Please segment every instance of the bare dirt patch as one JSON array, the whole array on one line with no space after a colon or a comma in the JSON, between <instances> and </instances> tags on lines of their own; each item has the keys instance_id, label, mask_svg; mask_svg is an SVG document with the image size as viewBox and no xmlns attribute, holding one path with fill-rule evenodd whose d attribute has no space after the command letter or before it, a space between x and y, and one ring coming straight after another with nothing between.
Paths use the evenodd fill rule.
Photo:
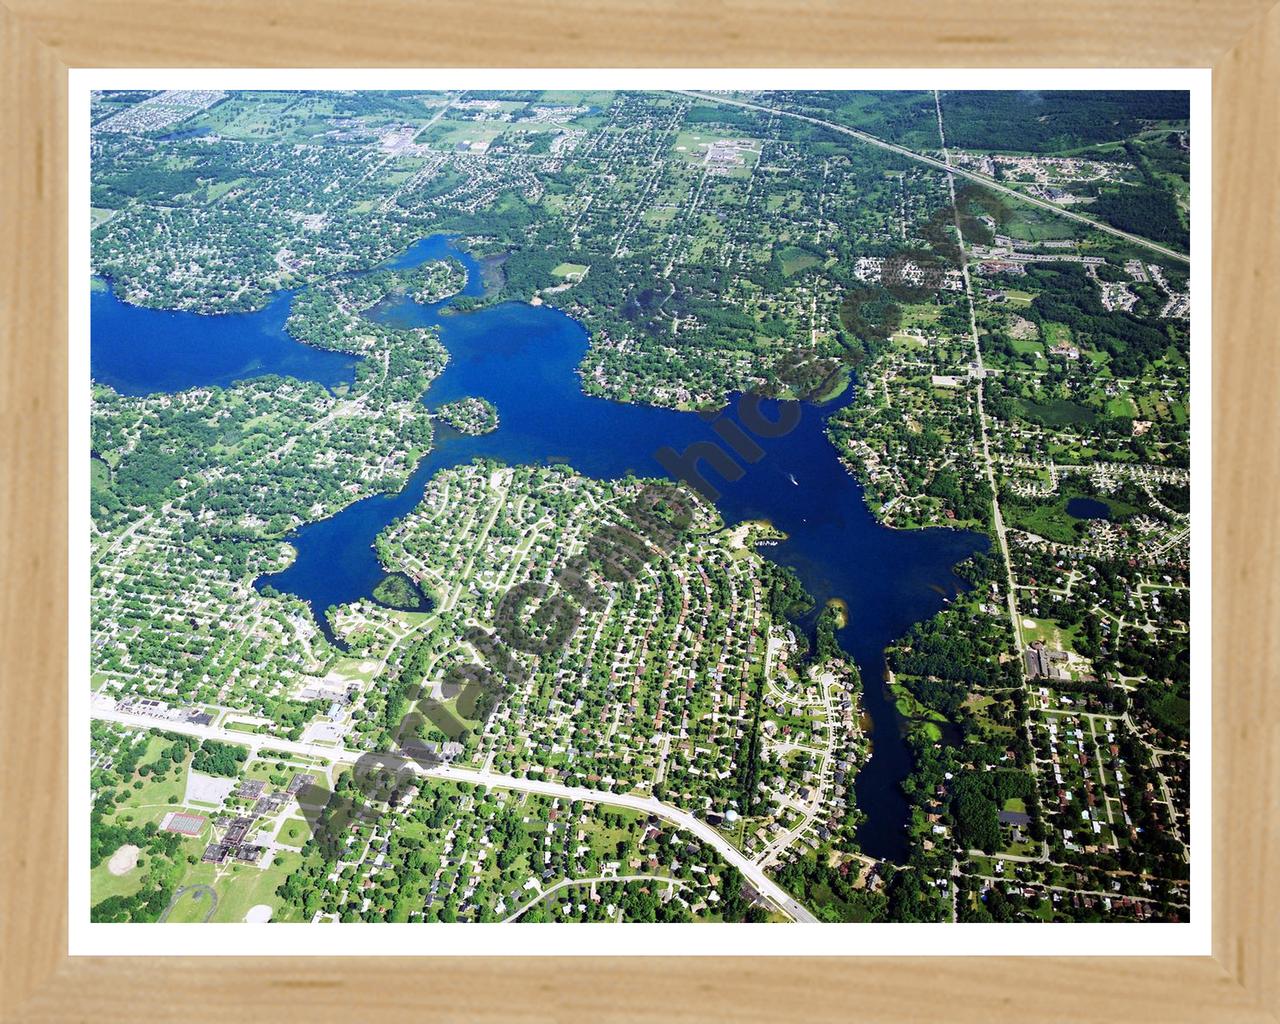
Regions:
<instances>
[{"instance_id":1,"label":"bare dirt patch","mask_svg":"<svg viewBox=\"0 0 1280 1024\"><path fill-rule=\"evenodd\" d=\"M108 870L114 876L122 876L133 870L136 867L141 848L132 844L125 844L118 848L112 856L108 864Z\"/></svg>"},{"instance_id":2,"label":"bare dirt patch","mask_svg":"<svg viewBox=\"0 0 1280 1024\"><path fill-rule=\"evenodd\" d=\"M1029 340L1037 338L1039 333L1037 326L1034 322L1015 315L1012 319L1009 329L1009 333L1012 338L1022 340Z\"/></svg>"}]
</instances>

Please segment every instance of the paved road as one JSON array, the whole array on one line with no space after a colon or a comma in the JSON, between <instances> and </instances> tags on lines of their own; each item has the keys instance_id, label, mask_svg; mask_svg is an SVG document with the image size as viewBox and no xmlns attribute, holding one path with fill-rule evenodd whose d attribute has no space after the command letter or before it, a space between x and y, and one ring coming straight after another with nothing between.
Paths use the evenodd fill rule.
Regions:
<instances>
[{"instance_id":1,"label":"paved road","mask_svg":"<svg viewBox=\"0 0 1280 1024\"><path fill-rule=\"evenodd\" d=\"M882 139L863 131L788 110L750 102L730 99L719 95L675 90L678 94L705 101L752 109L809 122L858 139L905 157L966 178L991 189L1126 240L1184 263L1189 263L1188 256L1141 237L1003 185L986 175L951 166L945 162Z\"/></svg>"},{"instance_id":2,"label":"paved road","mask_svg":"<svg viewBox=\"0 0 1280 1024\"><path fill-rule=\"evenodd\" d=\"M818 769L818 781L810 808L804 812L800 823L774 841L755 861L763 868L769 865L803 835L817 817L827 790L833 784L831 763L833 759L835 732L835 715L832 703L832 690L836 684L833 678L828 678L827 674L820 674L819 678L826 731L826 742Z\"/></svg>"},{"instance_id":3,"label":"paved road","mask_svg":"<svg viewBox=\"0 0 1280 1024\"><path fill-rule=\"evenodd\" d=\"M750 884L795 920L804 923L817 923L815 917L707 823L686 812L662 803L655 798L612 793L540 780L527 779L450 765L441 765L425 768L411 760L407 762L418 773L434 777L520 791L623 807L653 814L690 832L717 851L728 863L737 868ZM367 753L275 737L237 732L214 726L172 721L116 710L109 699L97 699L92 709L92 718L137 727L147 727L247 746L256 752L263 748L325 759L336 763L353 764Z\"/></svg>"},{"instance_id":4,"label":"paved road","mask_svg":"<svg viewBox=\"0 0 1280 1024\"><path fill-rule=\"evenodd\" d=\"M1022 628L1022 616L1017 603L1017 590L1000 503L998 483L989 445L991 425L984 403L986 371L977 327L972 281L968 265L968 252L962 229L955 189L955 175L946 141L939 93L935 89L934 94L938 126L960 255L960 262L969 317L975 364L980 374L976 394L976 401L984 466L992 497L993 527L1006 571L1007 605L1019 659L1025 643ZM1031 721L1029 715L1024 724L1027 740L1034 751ZM1033 755L1030 766L1031 772L1038 784L1039 768ZM1043 842L1040 859L1048 859L1048 844ZM1023 683L1031 698L1029 680Z\"/></svg>"},{"instance_id":5,"label":"paved road","mask_svg":"<svg viewBox=\"0 0 1280 1024\"><path fill-rule=\"evenodd\" d=\"M189 893L195 893L194 899L198 899L208 896L210 904L201 922L206 923L212 918L217 906L218 898L216 891L210 885L199 884L188 887L179 887L175 892L170 902L158 918L158 923L166 922L170 914L185 895Z\"/></svg>"},{"instance_id":6,"label":"paved road","mask_svg":"<svg viewBox=\"0 0 1280 1024\"><path fill-rule=\"evenodd\" d=\"M600 876L584 878L573 878L565 879L543 890L504 919L502 923L514 922L531 908L548 896L559 890L570 887L598 883L624 883L636 881L650 881L676 888L683 888L686 882L667 876L643 874L639 875L611 876Z\"/></svg>"}]
</instances>

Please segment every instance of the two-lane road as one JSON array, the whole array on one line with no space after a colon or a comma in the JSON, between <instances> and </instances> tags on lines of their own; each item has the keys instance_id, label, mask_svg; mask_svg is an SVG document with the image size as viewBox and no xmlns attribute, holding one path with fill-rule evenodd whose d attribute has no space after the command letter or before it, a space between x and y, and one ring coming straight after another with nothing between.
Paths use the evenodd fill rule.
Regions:
<instances>
[{"instance_id":1,"label":"two-lane road","mask_svg":"<svg viewBox=\"0 0 1280 1024\"><path fill-rule=\"evenodd\" d=\"M1139 236L1132 234L1006 186L983 174L949 165L943 161L887 141L861 130L786 109L705 93L675 90L677 94L700 100L756 110L803 121L821 126L943 171L969 179L985 187L1123 239L1184 263L1189 263L1188 256Z\"/></svg>"},{"instance_id":2,"label":"two-lane road","mask_svg":"<svg viewBox=\"0 0 1280 1024\"><path fill-rule=\"evenodd\" d=\"M612 793L540 780L526 779L445 764L427 767L408 759L406 763L421 775L494 787L628 808L654 815L694 834L739 871L753 888L798 922L815 924L818 920L754 863L705 822L684 811L649 797ZM353 764L367 753L275 737L237 732L215 726L172 721L116 710L109 698L99 698L93 703L92 718L126 725L158 729L246 746L256 753L263 748L323 759L332 763Z\"/></svg>"}]
</instances>

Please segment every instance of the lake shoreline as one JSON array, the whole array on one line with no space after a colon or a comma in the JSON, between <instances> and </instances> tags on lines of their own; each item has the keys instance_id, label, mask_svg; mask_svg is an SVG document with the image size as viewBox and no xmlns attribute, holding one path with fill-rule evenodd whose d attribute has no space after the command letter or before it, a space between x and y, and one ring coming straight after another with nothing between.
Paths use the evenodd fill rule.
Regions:
<instances>
[{"instance_id":1,"label":"lake shoreline","mask_svg":"<svg viewBox=\"0 0 1280 1024\"><path fill-rule=\"evenodd\" d=\"M389 523L415 509L434 473L483 458L511 465L548 463L554 455L585 476L607 480L628 476L671 478L654 454L666 446L681 452L716 436L701 415L585 395L577 369L591 341L584 325L561 310L508 300L464 312L448 310L457 296L478 296L484 287L479 263L452 244L456 236L434 235L416 242L376 269L397 269L447 255L460 259L469 277L459 294L424 307L405 296L391 298L368 315L391 327L435 328L450 360L418 400L435 406L464 397L486 398L498 409L499 429L485 435L442 437L416 462L398 490L362 497L324 519L303 524L283 539L298 553L286 569L255 578L254 588L268 586L306 600L327 635L326 609L367 598L389 571L377 558L375 539ZM799 424L784 437L762 441L766 456L744 466L742 478L725 482L716 509L728 529L747 523L768 523L771 533L754 547L769 561L796 572L814 607L798 626L811 633L822 607L841 601L844 623L836 635L866 681L882 678L886 647L912 626L942 610L946 596L968 589L954 568L984 545L987 538L954 528L892 529L878 522L867 505L861 485L847 469L826 434L826 419L854 397L848 386L832 401L803 404ZM858 842L865 853L900 863L905 860L908 805L899 785L915 764L891 701L874 685L863 687L863 710L873 725L868 735L876 754L856 775L858 807L865 815ZM732 421L737 396L729 395L721 416ZM219 315L206 320L231 325L236 320Z\"/></svg>"}]
</instances>

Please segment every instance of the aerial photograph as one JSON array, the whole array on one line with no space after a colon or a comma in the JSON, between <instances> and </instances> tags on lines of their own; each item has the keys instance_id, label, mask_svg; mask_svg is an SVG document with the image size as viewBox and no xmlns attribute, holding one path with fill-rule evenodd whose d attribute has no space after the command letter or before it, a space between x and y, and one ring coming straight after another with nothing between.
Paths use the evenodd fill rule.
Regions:
<instances>
[{"instance_id":1,"label":"aerial photograph","mask_svg":"<svg viewBox=\"0 0 1280 1024\"><path fill-rule=\"evenodd\" d=\"M88 745L88 921L112 923L1179 923L1191 920L1191 510L1190 97L1188 91L172 90L96 90L90 103L89 371L73 385L90 412L89 720L73 723L73 744Z\"/></svg>"}]
</instances>

